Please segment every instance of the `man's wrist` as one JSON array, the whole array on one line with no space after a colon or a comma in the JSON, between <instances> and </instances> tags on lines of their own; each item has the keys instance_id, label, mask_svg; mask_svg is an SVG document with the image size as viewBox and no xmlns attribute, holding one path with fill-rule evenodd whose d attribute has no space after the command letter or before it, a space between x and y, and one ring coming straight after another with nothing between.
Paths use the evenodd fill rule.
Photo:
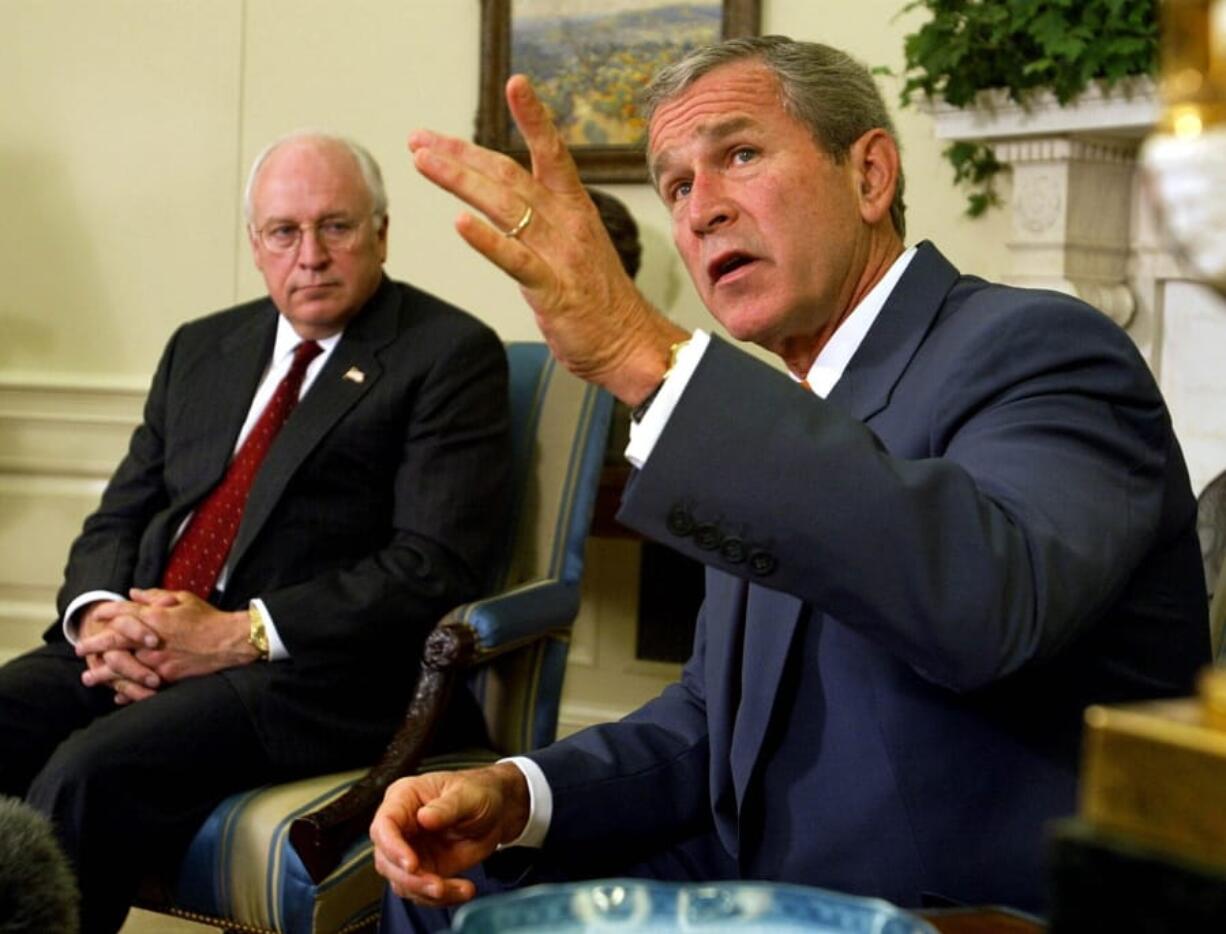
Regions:
<instances>
[{"instance_id":1,"label":"man's wrist","mask_svg":"<svg viewBox=\"0 0 1226 934\"><path fill-rule=\"evenodd\" d=\"M123 596L115 592L103 590L92 590L79 595L71 601L65 611L62 621L62 632L69 643L75 645L82 634L80 629L84 623L87 612L100 603L126 600Z\"/></svg>"},{"instance_id":2,"label":"man's wrist","mask_svg":"<svg viewBox=\"0 0 1226 934\"><path fill-rule=\"evenodd\" d=\"M552 793L548 781L539 765L533 759L523 756L515 756L497 762L494 769L513 768L519 773L517 778L508 772L506 782L514 780L513 793L526 795L526 799L507 803L506 808L517 810L525 806L528 814L521 819L517 813L506 821L507 831L519 831L512 837L503 836L498 848L513 847L538 848L542 846L552 821Z\"/></svg>"},{"instance_id":3,"label":"man's wrist","mask_svg":"<svg viewBox=\"0 0 1226 934\"><path fill-rule=\"evenodd\" d=\"M625 450L625 456L634 467L642 469L705 353L710 341L710 334L699 329L678 347L675 366L666 380L662 381L659 391L639 418L631 421L629 443Z\"/></svg>"},{"instance_id":4,"label":"man's wrist","mask_svg":"<svg viewBox=\"0 0 1226 934\"><path fill-rule=\"evenodd\" d=\"M631 419L636 424L641 422L646 413L664 385L666 381L677 365L678 356L690 342L690 338L688 337L684 340L676 342L670 346L668 364L666 369L653 390L631 410Z\"/></svg>"}]
</instances>

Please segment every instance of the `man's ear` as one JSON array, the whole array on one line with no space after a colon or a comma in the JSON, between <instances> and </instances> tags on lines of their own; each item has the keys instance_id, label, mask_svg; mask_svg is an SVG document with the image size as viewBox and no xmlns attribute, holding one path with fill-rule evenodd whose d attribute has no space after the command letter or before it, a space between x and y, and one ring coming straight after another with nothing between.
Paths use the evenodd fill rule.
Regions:
<instances>
[{"instance_id":1,"label":"man's ear","mask_svg":"<svg viewBox=\"0 0 1226 934\"><path fill-rule=\"evenodd\" d=\"M253 261L256 268L262 271L261 260L261 256L258 237L252 225L248 223L246 230L252 254Z\"/></svg>"},{"instance_id":2,"label":"man's ear","mask_svg":"<svg viewBox=\"0 0 1226 934\"><path fill-rule=\"evenodd\" d=\"M850 155L855 171L860 212L863 220L871 226L883 220L889 222L890 209L894 198L899 176L900 159L897 146L891 135L883 129L875 128L863 134L851 147Z\"/></svg>"},{"instance_id":3,"label":"man's ear","mask_svg":"<svg viewBox=\"0 0 1226 934\"><path fill-rule=\"evenodd\" d=\"M389 216L385 214L382 218L379 226L376 230L376 238L379 246L378 248L381 263L386 263L388 244L387 238L390 220Z\"/></svg>"}]
</instances>

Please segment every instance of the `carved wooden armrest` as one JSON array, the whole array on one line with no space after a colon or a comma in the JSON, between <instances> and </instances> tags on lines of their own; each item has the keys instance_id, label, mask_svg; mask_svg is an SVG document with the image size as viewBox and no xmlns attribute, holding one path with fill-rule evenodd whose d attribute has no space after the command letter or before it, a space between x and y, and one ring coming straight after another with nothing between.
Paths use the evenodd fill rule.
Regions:
<instances>
[{"instance_id":1,"label":"carved wooden armrest","mask_svg":"<svg viewBox=\"0 0 1226 934\"><path fill-rule=\"evenodd\" d=\"M422 760L445 710L456 680L476 657L476 638L470 626L459 618L462 608L449 614L434 627L424 645L419 679L405 718L378 763L341 796L322 808L295 820L289 832L290 840L313 881L319 883L338 865L344 853L354 840L365 834L388 785L414 771Z\"/></svg>"}]
</instances>

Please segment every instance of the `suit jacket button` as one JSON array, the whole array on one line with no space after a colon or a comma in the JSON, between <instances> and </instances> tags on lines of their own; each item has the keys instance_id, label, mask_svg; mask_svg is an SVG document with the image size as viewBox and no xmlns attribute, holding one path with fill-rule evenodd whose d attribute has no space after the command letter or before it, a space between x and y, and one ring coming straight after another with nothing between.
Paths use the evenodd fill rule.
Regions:
<instances>
[{"instance_id":1,"label":"suit jacket button","mask_svg":"<svg viewBox=\"0 0 1226 934\"><path fill-rule=\"evenodd\" d=\"M738 564L744 562L746 558L747 552L745 544L742 539L730 536L724 540L721 546L721 552L725 560L733 564Z\"/></svg>"},{"instance_id":2,"label":"suit jacket button","mask_svg":"<svg viewBox=\"0 0 1226 934\"><path fill-rule=\"evenodd\" d=\"M676 506L671 509L666 524L669 531L678 536L688 536L694 530L694 519L684 506Z\"/></svg>"},{"instance_id":3,"label":"suit jacket button","mask_svg":"<svg viewBox=\"0 0 1226 934\"><path fill-rule=\"evenodd\" d=\"M722 542L722 536L717 525L710 523L703 523L696 526L694 533L695 544L702 550L714 550L719 548Z\"/></svg>"},{"instance_id":4,"label":"suit jacket button","mask_svg":"<svg viewBox=\"0 0 1226 934\"><path fill-rule=\"evenodd\" d=\"M754 551L749 557L749 565L751 572L759 576L766 576L771 574L777 569L777 560L773 554L765 551Z\"/></svg>"}]
</instances>

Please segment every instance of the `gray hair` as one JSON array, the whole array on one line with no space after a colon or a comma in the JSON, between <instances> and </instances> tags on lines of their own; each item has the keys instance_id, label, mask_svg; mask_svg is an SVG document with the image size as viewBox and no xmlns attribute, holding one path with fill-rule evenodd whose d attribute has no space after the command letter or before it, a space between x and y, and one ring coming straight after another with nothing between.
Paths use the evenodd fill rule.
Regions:
<instances>
[{"instance_id":1,"label":"gray hair","mask_svg":"<svg viewBox=\"0 0 1226 934\"><path fill-rule=\"evenodd\" d=\"M347 137L320 130L305 129L294 131L272 141L257 155L248 174L244 190L243 204L246 220L251 224L253 217L253 191L257 177L264 164L274 151L287 143L310 140L335 144L347 150L356 162L373 204L373 214L380 219L387 216L388 201L381 171L377 162L367 149Z\"/></svg>"},{"instance_id":2,"label":"gray hair","mask_svg":"<svg viewBox=\"0 0 1226 934\"><path fill-rule=\"evenodd\" d=\"M879 128L887 132L898 146L898 136L876 83L866 67L838 49L818 43L797 41L784 36L775 35L731 39L695 51L657 73L642 94L643 111L648 124L661 105L685 91L700 78L720 66L744 60L759 60L776 77L784 110L809 128L818 145L838 163L846 159L853 144L867 131ZM904 176L900 165L896 189L889 213L898 236L905 236Z\"/></svg>"}]
</instances>

